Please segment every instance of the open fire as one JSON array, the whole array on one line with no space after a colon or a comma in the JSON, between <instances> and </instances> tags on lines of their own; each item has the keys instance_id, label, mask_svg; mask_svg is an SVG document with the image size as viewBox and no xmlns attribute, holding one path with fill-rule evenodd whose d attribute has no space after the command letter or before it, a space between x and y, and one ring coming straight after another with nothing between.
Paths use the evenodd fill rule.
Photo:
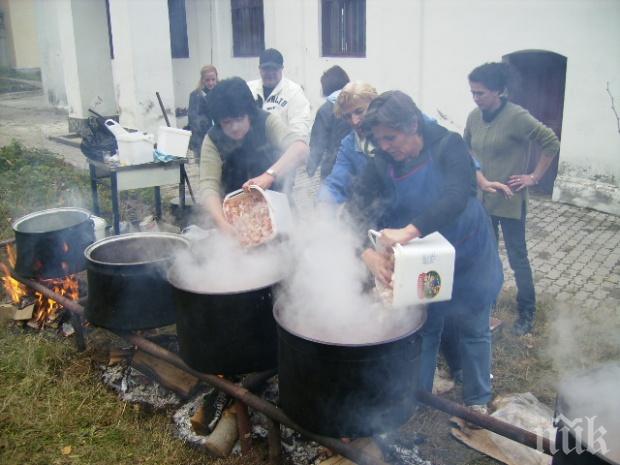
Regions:
<instances>
[{"instance_id":1,"label":"open fire","mask_svg":"<svg viewBox=\"0 0 620 465\"><path fill-rule=\"evenodd\" d=\"M47 326L53 326L58 320L61 315L62 306L55 301L44 296L38 292L34 292L22 283L14 279L11 275L10 268L5 264L0 262L0 269L2 273L1 279L4 287L13 304L20 308L33 304L33 310L32 317L29 322L29 326L41 329ZM58 294L72 300L77 301L79 297L79 283L75 275L71 275L66 277L51 279L44 279L40 280L41 283ZM11 245L6 247L9 264L11 268L15 268L16 258L15 248Z\"/></svg>"}]
</instances>

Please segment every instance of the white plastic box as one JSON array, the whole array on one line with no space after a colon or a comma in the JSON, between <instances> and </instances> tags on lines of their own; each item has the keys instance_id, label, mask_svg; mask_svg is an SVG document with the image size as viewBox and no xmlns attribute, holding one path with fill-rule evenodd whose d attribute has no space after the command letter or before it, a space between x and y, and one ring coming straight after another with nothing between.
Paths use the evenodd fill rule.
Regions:
<instances>
[{"instance_id":1,"label":"white plastic box","mask_svg":"<svg viewBox=\"0 0 620 465\"><path fill-rule=\"evenodd\" d=\"M161 126L158 131L157 144L157 150L162 153L178 157L186 157L187 155L188 148L191 135L191 131L170 127Z\"/></svg>"},{"instance_id":2,"label":"white plastic box","mask_svg":"<svg viewBox=\"0 0 620 465\"><path fill-rule=\"evenodd\" d=\"M417 238L404 245L397 244L393 249L394 255L394 264L392 304L395 307L403 307L411 305L447 301L452 298L452 292L454 276L455 248L438 231L422 238ZM369 235L378 250L382 247L376 239L381 235L377 231L370 230Z\"/></svg>"},{"instance_id":3,"label":"white plastic box","mask_svg":"<svg viewBox=\"0 0 620 465\"><path fill-rule=\"evenodd\" d=\"M152 134L137 132L128 132L117 122L111 119L105 121L106 126L112 133L116 139L118 147L118 157L122 165L133 165L149 163L153 163L154 139Z\"/></svg>"},{"instance_id":4,"label":"white plastic box","mask_svg":"<svg viewBox=\"0 0 620 465\"><path fill-rule=\"evenodd\" d=\"M268 242L279 235L289 235L293 226L293 222L291 210L288 198L285 194L270 190L264 190L258 186L252 185L249 189L259 192L263 197L267 203L272 232L270 236L263 238L262 243ZM233 199L246 194L242 188L226 195L223 202L224 210L226 210L226 204Z\"/></svg>"}]
</instances>

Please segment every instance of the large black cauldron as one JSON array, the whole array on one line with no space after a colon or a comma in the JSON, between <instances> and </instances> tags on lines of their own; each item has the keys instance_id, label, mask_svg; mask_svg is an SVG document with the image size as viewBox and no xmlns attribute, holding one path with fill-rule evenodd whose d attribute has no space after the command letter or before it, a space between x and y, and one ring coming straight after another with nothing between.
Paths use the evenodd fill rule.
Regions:
<instances>
[{"instance_id":1,"label":"large black cauldron","mask_svg":"<svg viewBox=\"0 0 620 465\"><path fill-rule=\"evenodd\" d=\"M420 324L410 331L398 337L378 343L361 345L350 345L327 343L306 338L287 329L277 309L273 312L278 323L279 347L279 402L281 407L292 420L311 432L332 437L352 437L369 436L395 429L405 423L412 416L415 406L414 393L418 367L418 358L421 348L421 338L416 332L425 320L425 309L421 308Z\"/></svg>"},{"instance_id":2,"label":"large black cauldron","mask_svg":"<svg viewBox=\"0 0 620 465\"><path fill-rule=\"evenodd\" d=\"M94 325L117 330L134 330L155 328L175 323L175 310L173 290L165 278L166 272L178 250L189 247L189 242L180 235L165 233L134 233L117 236L112 236L96 242L86 249L88 288L88 303L85 311L86 317Z\"/></svg>"},{"instance_id":3,"label":"large black cauldron","mask_svg":"<svg viewBox=\"0 0 620 465\"><path fill-rule=\"evenodd\" d=\"M14 222L12 226L15 236L17 257L15 271L20 275L25 277L42 279L62 277L85 270L84 249L94 241L94 227L90 213L86 210L78 208L67 207L50 209L32 213L20 218Z\"/></svg>"},{"instance_id":4,"label":"large black cauldron","mask_svg":"<svg viewBox=\"0 0 620 465\"><path fill-rule=\"evenodd\" d=\"M277 367L277 342L276 325L273 316L273 289L277 282L266 283L257 288L240 290L233 292L214 292L187 288L177 274L171 271L168 278L176 292L176 319L180 356L189 366L201 372L227 375L240 374L271 369Z\"/></svg>"}]
</instances>

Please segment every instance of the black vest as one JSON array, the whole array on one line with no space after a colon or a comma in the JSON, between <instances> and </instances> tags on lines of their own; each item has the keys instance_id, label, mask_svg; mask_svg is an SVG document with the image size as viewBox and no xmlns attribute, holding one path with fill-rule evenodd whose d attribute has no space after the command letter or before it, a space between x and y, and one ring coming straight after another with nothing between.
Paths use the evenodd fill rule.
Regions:
<instances>
[{"instance_id":1,"label":"black vest","mask_svg":"<svg viewBox=\"0 0 620 465\"><path fill-rule=\"evenodd\" d=\"M266 133L266 121L269 113L260 109L256 116L250 119L250 129L240 144L234 141L224 134L218 124L209 130L209 136L218 150L223 163L222 168L221 184L224 195L241 188L246 181L264 173L278 159L278 148L270 143ZM274 183L273 190L281 190L279 183Z\"/></svg>"}]
</instances>

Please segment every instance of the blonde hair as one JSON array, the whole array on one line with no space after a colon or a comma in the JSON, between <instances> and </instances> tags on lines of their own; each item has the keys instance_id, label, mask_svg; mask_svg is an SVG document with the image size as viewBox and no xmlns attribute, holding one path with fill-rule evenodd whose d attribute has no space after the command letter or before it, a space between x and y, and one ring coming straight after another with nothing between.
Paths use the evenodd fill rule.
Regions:
<instances>
[{"instance_id":1,"label":"blonde hair","mask_svg":"<svg viewBox=\"0 0 620 465\"><path fill-rule=\"evenodd\" d=\"M361 81L353 81L344 86L336 101L334 111L337 117L342 117L346 110L361 103L369 103L378 96L378 94L375 88L369 84Z\"/></svg>"},{"instance_id":2,"label":"blonde hair","mask_svg":"<svg viewBox=\"0 0 620 465\"><path fill-rule=\"evenodd\" d=\"M197 90L201 90L203 87L202 82L205 75L210 72L214 72L216 76L216 81L218 77L218 72L215 66L211 64L209 64L204 66L200 69L200 78L197 85Z\"/></svg>"}]
</instances>

